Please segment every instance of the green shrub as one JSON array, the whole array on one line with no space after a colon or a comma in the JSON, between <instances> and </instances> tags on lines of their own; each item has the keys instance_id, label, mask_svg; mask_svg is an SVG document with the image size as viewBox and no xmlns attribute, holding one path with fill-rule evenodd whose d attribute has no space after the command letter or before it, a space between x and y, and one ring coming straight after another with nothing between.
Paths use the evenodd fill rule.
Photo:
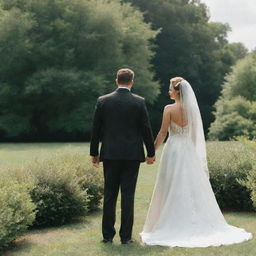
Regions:
<instances>
[{"instance_id":1,"label":"green shrub","mask_svg":"<svg viewBox=\"0 0 256 256\"><path fill-rule=\"evenodd\" d=\"M103 180L101 172L92 168L88 161L88 157L82 154L76 154L66 153L64 154L57 154L49 159L37 160L27 165L12 171L13 176L20 181L33 181L34 186L30 191L31 198L36 205L37 213L33 226L54 226L63 224L69 222L75 217L85 215L88 211L95 210L100 204L103 194Z\"/></svg>"},{"instance_id":2,"label":"green shrub","mask_svg":"<svg viewBox=\"0 0 256 256\"><path fill-rule=\"evenodd\" d=\"M29 225L31 225L35 218L35 206L32 202L28 190L30 185L22 183L19 184L15 181L8 179L1 179L0 186L0 248L6 247L8 244L19 236L26 230Z\"/></svg>"},{"instance_id":3,"label":"green shrub","mask_svg":"<svg viewBox=\"0 0 256 256\"><path fill-rule=\"evenodd\" d=\"M216 198L221 209L244 210L252 210L253 208L251 197L250 198L251 189L240 181L247 181L247 176L253 168L253 156L252 152L249 147L238 141L232 141L228 142L207 142L208 162L210 174L210 181L212 185Z\"/></svg>"},{"instance_id":4,"label":"green shrub","mask_svg":"<svg viewBox=\"0 0 256 256\"><path fill-rule=\"evenodd\" d=\"M29 192L33 201L36 205L37 212L33 226L54 226L66 223L78 216L83 216L88 212L97 209L100 205L103 194L103 178L102 171L96 170L89 162L89 157L83 154L66 152L64 153L59 153L47 159L37 160L34 161L29 164L16 168L0 171L4 174L8 173L9 179L13 179L20 183L34 184L30 188Z\"/></svg>"},{"instance_id":5,"label":"green shrub","mask_svg":"<svg viewBox=\"0 0 256 256\"><path fill-rule=\"evenodd\" d=\"M84 173L80 172L76 173L79 177L79 183L81 187L83 190L87 190L87 193L89 196L88 208L90 212L99 208L104 191L103 178L102 173L97 170L93 169L95 168L91 168L86 171L86 176Z\"/></svg>"},{"instance_id":6,"label":"green shrub","mask_svg":"<svg viewBox=\"0 0 256 256\"><path fill-rule=\"evenodd\" d=\"M241 181L241 184L246 185L244 186L248 186L246 187L251 190L251 200L252 198L254 208L256 209L256 165L254 165L254 167L252 171L248 174L247 179L246 181Z\"/></svg>"},{"instance_id":7,"label":"green shrub","mask_svg":"<svg viewBox=\"0 0 256 256\"><path fill-rule=\"evenodd\" d=\"M32 200L36 205L38 211L36 215L36 219L33 225L36 226L54 226L63 224L69 222L72 218L86 214L88 210L88 203L89 199L86 190L82 190L78 182L79 180L75 173L71 162L64 156L56 156L49 159L34 162L27 166L30 173L33 175L35 186L30 192Z\"/></svg>"},{"instance_id":8,"label":"green shrub","mask_svg":"<svg viewBox=\"0 0 256 256\"><path fill-rule=\"evenodd\" d=\"M247 179L245 180L241 180L238 182L242 183L240 184L246 186L251 192L251 197L253 204L253 205L256 210L256 140L251 141L247 140L243 140L242 142L248 147L251 149L253 155L252 168L248 174L247 175Z\"/></svg>"},{"instance_id":9,"label":"green shrub","mask_svg":"<svg viewBox=\"0 0 256 256\"><path fill-rule=\"evenodd\" d=\"M82 190L87 191L88 199L88 211L96 210L100 205L103 194L104 187L102 171L92 167L91 163L89 161L88 157L86 157L82 154L66 154L58 156L59 160L69 171L69 173L73 173L78 179L78 182Z\"/></svg>"}]
</instances>

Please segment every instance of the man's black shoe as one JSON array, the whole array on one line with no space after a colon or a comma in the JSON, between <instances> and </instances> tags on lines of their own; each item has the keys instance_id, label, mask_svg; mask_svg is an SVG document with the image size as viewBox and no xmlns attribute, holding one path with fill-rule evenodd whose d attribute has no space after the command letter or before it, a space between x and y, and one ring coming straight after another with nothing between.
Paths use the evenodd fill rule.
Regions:
<instances>
[{"instance_id":1,"label":"man's black shoe","mask_svg":"<svg viewBox=\"0 0 256 256\"><path fill-rule=\"evenodd\" d=\"M107 243L112 243L114 241L111 239L105 239L101 240L101 242L106 244Z\"/></svg>"},{"instance_id":2,"label":"man's black shoe","mask_svg":"<svg viewBox=\"0 0 256 256\"><path fill-rule=\"evenodd\" d=\"M129 245L133 243L134 243L134 241L130 239L131 240L125 240L120 242L124 245Z\"/></svg>"}]
</instances>

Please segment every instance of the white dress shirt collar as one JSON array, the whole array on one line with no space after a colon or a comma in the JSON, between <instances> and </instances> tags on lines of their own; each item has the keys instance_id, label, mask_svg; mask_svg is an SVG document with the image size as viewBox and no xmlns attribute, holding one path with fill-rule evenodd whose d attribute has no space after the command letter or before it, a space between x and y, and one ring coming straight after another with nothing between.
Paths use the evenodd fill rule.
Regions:
<instances>
[{"instance_id":1,"label":"white dress shirt collar","mask_svg":"<svg viewBox=\"0 0 256 256\"><path fill-rule=\"evenodd\" d=\"M122 88L126 89L130 91L130 88L127 87L122 85L119 85L118 88Z\"/></svg>"}]
</instances>

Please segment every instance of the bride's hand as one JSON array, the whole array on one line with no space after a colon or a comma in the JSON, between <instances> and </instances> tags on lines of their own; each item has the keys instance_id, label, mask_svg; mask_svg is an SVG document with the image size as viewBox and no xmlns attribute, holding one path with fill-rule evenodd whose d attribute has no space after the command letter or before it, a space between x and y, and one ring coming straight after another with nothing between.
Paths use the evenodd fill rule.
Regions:
<instances>
[{"instance_id":1,"label":"bride's hand","mask_svg":"<svg viewBox=\"0 0 256 256\"><path fill-rule=\"evenodd\" d=\"M155 156L153 157L147 157L146 160L147 164L151 165L152 164L154 163L156 159Z\"/></svg>"}]
</instances>

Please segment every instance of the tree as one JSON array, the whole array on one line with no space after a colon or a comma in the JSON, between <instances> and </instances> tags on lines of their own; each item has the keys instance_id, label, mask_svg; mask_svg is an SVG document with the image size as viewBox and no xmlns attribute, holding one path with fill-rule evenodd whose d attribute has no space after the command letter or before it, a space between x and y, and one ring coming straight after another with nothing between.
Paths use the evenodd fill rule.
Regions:
<instances>
[{"instance_id":1,"label":"tree","mask_svg":"<svg viewBox=\"0 0 256 256\"><path fill-rule=\"evenodd\" d=\"M226 80L223 86L223 94L226 99L230 99L236 96L242 95L241 96L250 101L256 101L255 88L256 88L255 84L256 78L256 67L255 69L256 61L256 53L252 53L245 58L241 60L232 68L232 72L226 76L225 80Z\"/></svg>"},{"instance_id":2,"label":"tree","mask_svg":"<svg viewBox=\"0 0 256 256\"><path fill-rule=\"evenodd\" d=\"M248 49L241 43L237 42L235 43L229 43L228 46L227 46L232 53L234 57L235 61L237 61L237 60L245 58L248 53Z\"/></svg>"},{"instance_id":3,"label":"tree","mask_svg":"<svg viewBox=\"0 0 256 256\"><path fill-rule=\"evenodd\" d=\"M256 71L255 67L256 63L256 53L252 53L238 62L232 69L232 71L226 76L222 91L222 95L216 103L215 105L216 111L214 112L215 116L215 121L211 125L209 135L210 139L227 140L235 136L245 135L251 138L255 138L256 134L255 130L256 120L256 100L255 91Z\"/></svg>"},{"instance_id":4,"label":"tree","mask_svg":"<svg viewBox=\"0 0 256 256\"><path fill-rule=\"evenodd\" d=\"M206 5L196 0L129 0L125 0L125 2L130 2L144 12L145 21L152 24L153 29L162 29L156 39L156 54L153 59L152 63L156 71L156 79L161 80L161 94L151 109L153 113L153 122L156 130L159 128L161 115L164 105L171 103L168 96L169 78L176 76L181 76L187 79L191 84L194 90L198 100L204 124L205 131L206 133L210 123L215 119L212 113L213 109L213 105L216 101L220 93L223 80L226 73L230 71L230 67L240 58L246 54L246 50L241 43L229 45L227 39L227 32L231 29L229 25L216 22L209 22L209 12Z\"/></svg>"},{"instance_id":5,"label":"tree","mask_svg":"<svg viewBox=\"0 0 256 256\"><path fill-rule=\"evenodd\" d=\"M12 1L0 0L0 50L1 54L0 73L0 136L9 140L14 139L48 140L57 139L62 140L75 139L79 140L89 138L93 111L96 99L99 95L113 91L115 87L114 81L117 69L124 67L132 68L136 72L134 91L145 97L151 104L159 93L159 83L153 80L154 75L150 61L154 54L152 41L158 32L151 29L149 24L144 23L142 13L127 4L122 4L117 0L40 0L16 0Z\"/></svg>"},{"instance_id":6,"label":"tree","mask_svg":"<svg viewBox=\"0 0 256 256\"><path fill-rule=\"evenodd\" d=\"M246 136L252 138L256 136L255 126L256 124L256 102L251 102L240 96L227 100L223 98L217 101L216 106L216 110L215 114L216 120L211 124L209 135L210 139L215 140L228 140L236 136Z\"/></svg>"}]
</instances>

